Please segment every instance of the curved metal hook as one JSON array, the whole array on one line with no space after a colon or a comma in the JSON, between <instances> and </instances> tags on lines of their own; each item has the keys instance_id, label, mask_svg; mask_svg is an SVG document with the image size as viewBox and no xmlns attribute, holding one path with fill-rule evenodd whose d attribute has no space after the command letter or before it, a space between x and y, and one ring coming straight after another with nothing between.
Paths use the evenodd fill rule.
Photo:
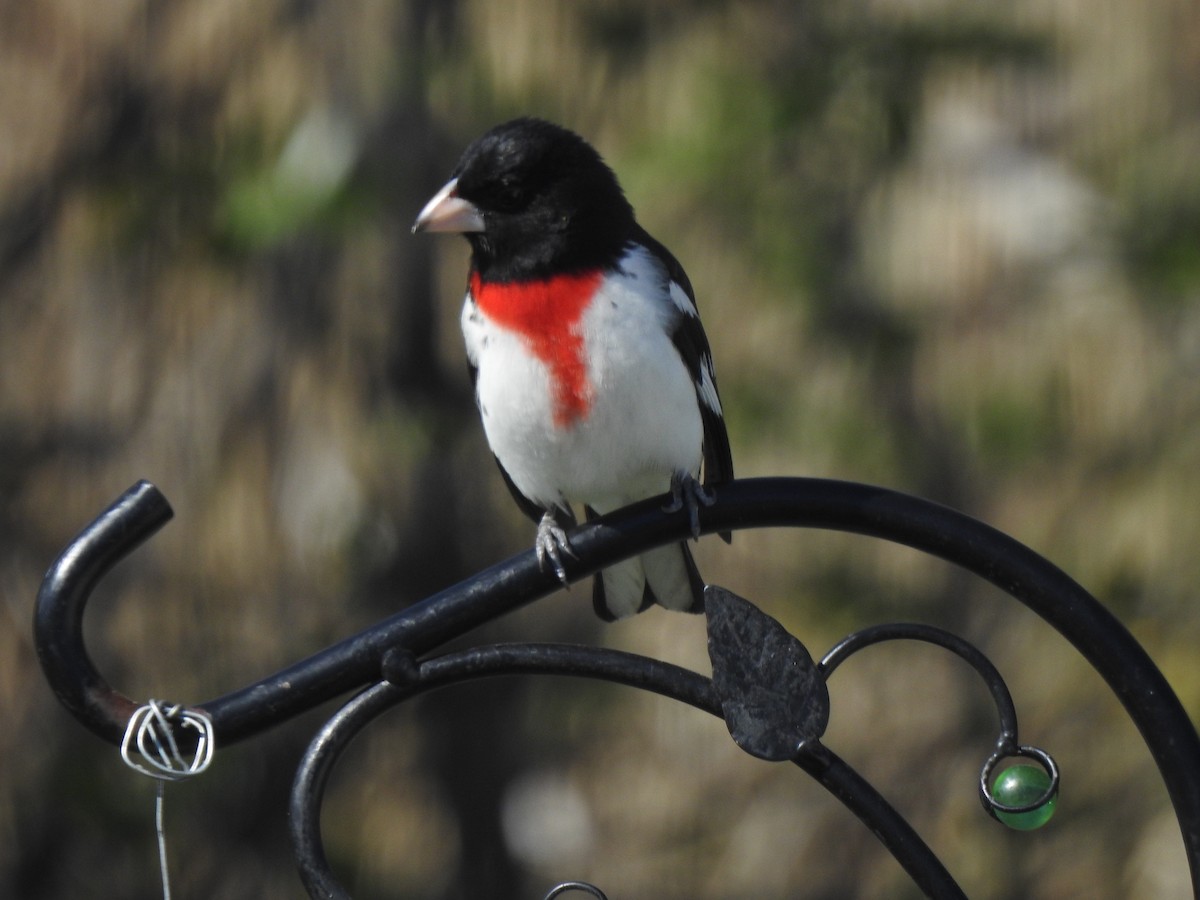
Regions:
<instances>
[{"instance_id":1,"label":"curved metal hook","mask_svg":"<svg viewBox=\"0 0 1200 900\"><path fill-rule=\"evenodd\" d=\"M168 501L152 483L142 480L129 489L74 538L45 575L35 604L34 629L35 645L43 671L58 699L78 720L110 743L120 744L126 724L139 705L110 686L96 669L84 645L82 624L85 607L96 585L114 566L174 516Z\"/></svg>"}]
</instances>

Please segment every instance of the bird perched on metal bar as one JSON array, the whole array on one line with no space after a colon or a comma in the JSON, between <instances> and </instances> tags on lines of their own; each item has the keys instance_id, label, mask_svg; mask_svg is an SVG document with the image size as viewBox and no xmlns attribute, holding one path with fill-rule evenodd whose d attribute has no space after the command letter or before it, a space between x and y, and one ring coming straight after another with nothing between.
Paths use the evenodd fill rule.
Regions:
<instances>
[{"instance_id":1,"label":"bird perched on metal bar","mask_svg":"<svg viewBox=\"0 0 1200 900\"><path fill-rule=\"evenodd\" d=\"M448 181L418 214L413 231L462 233L472 251L461 323L477 402L488 442L518 506L538 523L535 546L539 560L566 582L563 557L572 555L565 529L576 523L570 504L582 504L589 519L641 499L670 492L668 511L686 510L694 537L699 537L699 508L712 503L711 487L733 478L731 454L710 351L687 274L671 253L640 226L614 174L594 148L572 131L539 119L521 118L496 126L468 146ZM605 569L596 577L593 598L596 613L608 620L629 616L656 602L669 609L701 612L703 584L686 542L651 550Z\"/></svg>"}]
</instances>

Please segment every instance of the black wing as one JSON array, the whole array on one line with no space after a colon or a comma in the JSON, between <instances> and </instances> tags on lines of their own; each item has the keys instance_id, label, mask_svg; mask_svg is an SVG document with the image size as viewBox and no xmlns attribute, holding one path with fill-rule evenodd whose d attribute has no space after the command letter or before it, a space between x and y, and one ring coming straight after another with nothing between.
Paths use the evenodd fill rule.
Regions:
<instances>
[{"instance_id":1,"label":"black wing","mask_svg":"<svg viewBox=\"0 0 1200 900\"><path fill-rule=\"evenodd\" d=\"M676 348L687 366L695 386L703 425L703 485L714 485L732 480L734 476L731 451L719 397L710 346L700 321L693 288L683 267L667 249L637 225L637 232L634 239L653 253L664 265L671 280L685 293L691 307L682 314L671 337Z\"/></svg>"}]
</instances>

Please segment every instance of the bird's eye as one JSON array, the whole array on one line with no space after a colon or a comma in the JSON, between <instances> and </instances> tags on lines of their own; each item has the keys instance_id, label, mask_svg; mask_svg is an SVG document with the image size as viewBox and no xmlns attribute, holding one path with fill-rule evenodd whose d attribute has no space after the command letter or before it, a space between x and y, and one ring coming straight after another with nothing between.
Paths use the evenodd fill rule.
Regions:
<instances>
[{"instance_id":1,"label":"bird's eye","mask_svg":"<svg viewBox=\"0 0 1200 900\"><path fill-rule=\"evenodd\" d=\"M524 203L524 190L521 179L514 173L506 173L499 176L496 181L494 205L500 210L516 210Z\"/></svg>"}]
</instances>

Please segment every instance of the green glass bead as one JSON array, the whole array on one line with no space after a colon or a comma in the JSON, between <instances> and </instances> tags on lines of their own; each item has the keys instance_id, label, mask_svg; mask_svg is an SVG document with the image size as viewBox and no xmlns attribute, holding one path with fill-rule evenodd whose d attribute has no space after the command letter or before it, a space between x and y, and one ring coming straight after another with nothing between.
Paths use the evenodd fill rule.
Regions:
<instances>
[{"instance_id":1,"label":"green glass bead","mask_svg":"<svg viewBox=\"0 0 1200 900\"><path fill-rule=\"evenodd\" d=\"M1034 802L1044 795L1051 783L1050 777L1041 767L1030 765L1013 765L995 776L992 787L992 795L997 802L1007 806L1024 806ZM996 811L997 818L1011 828L1024 831L1035 830L1046 824L1054 814L1057 798L1056 794L1036 808L1027 812L1016 813Z\"/></svg>"}]
</instances>

